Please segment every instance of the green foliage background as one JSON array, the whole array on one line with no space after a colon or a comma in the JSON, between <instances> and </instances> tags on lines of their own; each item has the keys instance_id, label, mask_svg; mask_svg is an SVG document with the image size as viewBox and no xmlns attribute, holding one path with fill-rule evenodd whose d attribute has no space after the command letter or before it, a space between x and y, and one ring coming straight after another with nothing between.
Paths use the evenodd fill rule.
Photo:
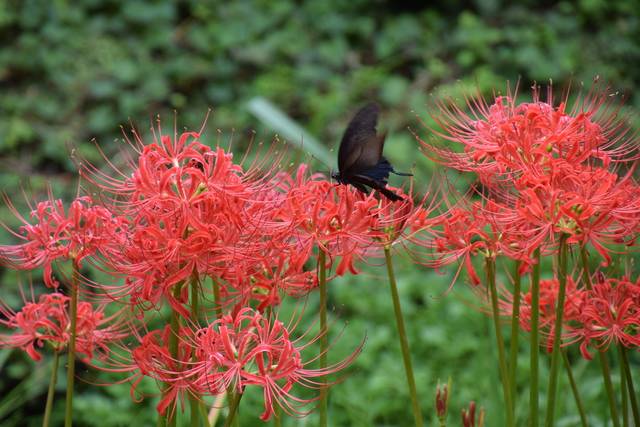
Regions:
<instances>
[{"instance_id":1,"label":"green foliage background","mask_svg":"<svg viewBox=\"0 0 640 427\"><path fill-rule=\"evenodd\" d=\"M390 131L387 154L401 171L416 163L417 182L425 186L433 166L421 156L407 126L426 136L412 111L427 119L429 106L446 96L457 97L477 90L486 95L505 90L507 80L513 86L520 78L521 94L526 97L531 82L552 82L558 88L588 86L596 75L627 96L626 108L636 112L640 104L640 19L637 2L630 0L535 1L507 2L496 0L419 2L415 1L317 1L311 2L242 0L229 2L84 0L80 1L0 0L0 187L19 204L21 185L42 199L48 182L57 196L74 194L76 178L71 146L88 159L101 163L93 139L110 155L115 152L122 136L119 124L146 130L159 114L166 130L172 130L175 110L179 127L200 128L209 107L213 109L203 141L228 143L230 138L241 153L255 129L260 140L270 141L274 128L254 118L246 106L256 95L270 100L330 148L335 147L352 112L368 99L377 99L385 110L382 126ZM399 278L423 409L431 420L435 383L453 377L450 425L459 425L458 413L472 398L488 410L488 426L501 425L500 395L491 329L481 313L471 309L473 298L461 280L451 293L445 293L453 273L436 274L397 258ZM336 354L347 355L366 333L366 344L349 377L331 391L331 419L334 425L410 425L411 415L383 269L372 265L358 277L341 279L332 284L335 325L349 322L335 348ZM45 365L36 367L17 352L0 351L0 419L3 425L38 425L44 403ZM154 425L153 399L133 405L126 385L98 388L81 384L76 404L79 425ZM595 425L605 425L607 410L597 367L576 357L576 369ZM565 392L558 407L560 427L578 423L572 401ZM243 425L253 425L259 409L249 395L241 410ZM15 299L15 276L4 271L1 280L2 299ZM519 373L523 386L527 385L527 360L522 358ZM289 420L288 425L315 425L315 416L302 420ZM12 222L5 208L1 216ZM301 160L312 160L302 152Z\"/></svg>"}]
</instances>

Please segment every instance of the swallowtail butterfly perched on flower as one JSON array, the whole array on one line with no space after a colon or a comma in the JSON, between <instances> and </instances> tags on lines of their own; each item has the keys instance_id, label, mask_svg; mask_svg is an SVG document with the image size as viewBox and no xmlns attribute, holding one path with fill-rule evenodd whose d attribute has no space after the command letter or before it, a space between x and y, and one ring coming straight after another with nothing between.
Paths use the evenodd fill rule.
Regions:
<instances>
[{"instance_id":1,"label":"swallowtail butterfly perched on flower","mask_svg":"<svg viewBox=\"0 0 640 427\"><path fill-rule=\"evenodd\" d=\"M403 200L403 198L385 187L390 173L403 176L412 176L412 174L396 172L390 163L382 154L386 136L386 132L378 135L376 129L380 107L375 103L369 103L360 109L351 120L346 129L341 141L338 154L338 165L339 171L331 176L341 184L350 184L363 193L368 194L368 187L379 191L391 201Z\"/></svg>"}]
</instances>

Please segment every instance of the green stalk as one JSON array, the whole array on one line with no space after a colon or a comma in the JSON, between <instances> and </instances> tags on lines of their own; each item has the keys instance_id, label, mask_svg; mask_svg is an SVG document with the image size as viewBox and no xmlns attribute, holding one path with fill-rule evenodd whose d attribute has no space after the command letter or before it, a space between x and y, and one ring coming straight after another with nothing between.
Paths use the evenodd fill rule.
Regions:
<instances>
[{"instance_id":1,"label":"green stalk","mask_svg":"<svg viewBox=\"0 0 640 427\"><path fill-rule=\"evenodd\" d=\"M42 427L47 427L49 426L51 414L55 391L55 387L57 380L57 371L58 373L60 355L59 351L54 351L54 357L51 375L48 390L47 397Z\"/></svg>"},{"instance_id":2,"label":"green stalk","mask_svg":"<svg viewBox=\"0 0 640 427\"><path fill-rule=\"evenodd\" d=\"M598 349L599 360L608 401L610 409L611 417L614 427L619 427L619 417L618 415L615 394L612 383L608 360L605 350ZM588 254L585 246L583 246L580 251L583 270L583 280L588 291L592 289L591 277L590 275L588 261Z\"/></svg>"},{"instance_id":3,"label":"green stalk","mask_svg":"<svg viewBox=\"0 0 640 427\"><path fill-rule=\"evenodd\" d=\"M281 411L279 406L277 404L274 408L274 426L277 427L281 427Z\"/></svg>"},{"instance_id":4,"label":"green stalk","mask_svg":"<svg viewBox=\"0 0 640 427\"><path fill-rule=\"evenodd\" d=\"M628 360L626 348L620 343L619 347L622 360L624 367L624 371L626 379L626 384L630 401L634 421L634 425L640 426L640 412L638 404L637 397L634 387L633 383L633 379L630 368Z\"/></svg>"},{"instance_id":5,"label":"green stalk","mask_svg":"<svg viewBox=\"0 0 640 427\"><path fill-rule=\"evenodd\" d=\"M191 279L191 291L190 295L191 301L191 319L195 326L198 324L199 305L199 278L196 270L194 270ZM199 409L200 403L200 396L190 393L189 395L191 423L191 427L198 427L200 419ZM197 361L196 355L192 353L192 361L195 362Z\"/></svg>"},{"instance_id":6,"label":"green stalk","mask_svg":"<svg viewBox=\"0 0 640 427\"><path fill-rule=\"evenodd\" d=\"M556 397L557 391L558 372L560 355L560 346L566 289L567 276L568 254L567 235L563 233L560 237L558 260L558 274L559 288L556 305L556 315L554 329L554 336L548 392L546 420L546 427L553 427L554 423Z\"/></svg>"},{"instance_id":7,"label":"green stalk","mask_svg":"<svg viewBox=\"0 0 640 427\"><path fill-rule=\"evenodd\" d=\"M514 427L513 410L513 406L511 396L511 388L509 382L509 373L506 363L506 355L503 336L501 331L500 318L496 285L495 280L495 259L486 256L486 271L491 300L494 325L498 347L499 364L500 374L502 381L506 415L507 427Z\"/></svg>"},{"instance_id":8,"label":"green stalk","mask_svg":"<svg viewBox=\"0 0 640 427\"><path fill-rule=\"evenodd\" d=\"M407 382L409 388L412 404L413 413L416 427L423 427L423 419L417 394L416 385L412 367L409 345L405 328L399 296L389 247L386 245L384 249L390 288L393 303L397 329L400 341Z\"/></svg>"},{"instance_id":9,"label":"green stalk","mask_svg":"<svg viewBox=\"0 0 640 427\"><path fill-rule=\"evenodd\" d=\"M79 274L75 259L72 259L72 266L71 293L71 298L69 310L70 324L70 340L68 348L66 401L65 412L65 427L71 427L73 414L73 394L75 374L76 333L77 325L78 286L78 276Z\"/></svg>"},{"instance_id":10,"label":"green stalk","mask_svg":"<svg viewBox=\"0 0 640 427\"><path fill-rule=\"evenodd\" d=\"M531 287L530 291L532 296L531 303L531 325L530 348L530 366L531 376L530 380L529 413L529 427L538 427L539 397L539 375L538 371L539 363L539 294L540 272L540 250L538 247L534 253L535 263L532 268L531 281Z\"/></svg>"},{"instance_id":11,"label":"green stalk","mask_svg":"<svg viewBox=\"0 0 640 427\"><path fill-rule=\"evenodd\" d=\"M514 264L514 298L511 325L510 356L509 365L509 383L511 387L512 406L512 410L515 414L516 386L516 373L518 349L519 327L520 316L519 316L521 297L521 277L519 272L520 266L520 261L516 261Z\"/></svg>"},{"instance_id":12,"label":"green stalk","mask_svg":"<svg viewBox=\"0 0 640 427\"><path fill-rule=\"evenodd\" d=\"M320 370L326 369L327 365L328 338L327 315L326 309L327 303L326 272L326 254L322 248L319 248L318 263L319 275L319 284L320 300L319 304L321 337L320 338ZM320 427L326 427L328 423L328 406L327 404L328 392L325 384L320 391Z\"/></svg>"},{"instance_id":13,"label":"green stalk","mask_svg":"<svg viewBox=\"0 0 640 427\"><path fill-rule=\"evenodd\" d=\"M629 418L628 397L626 381L626 376L624 358L622 352L622 350L619 346L618 351L620 362L620 379L621 397L622 419L622 423L623 427L629 427Z\"/></svg>"},{"instance_id":14,"label":"green stalk","mask_svg":"<svg viewBox=\"0 0 640 427\"><path fill-rule=\"evenodd\" d=\"M233 392L233 385L228 387L226 395L229 400L233 399L231 403L230 410L231 412L231 407L235 402L235 406L233 410L233 414L229 413L228 421L230 426L232 425L236 426L239 425L239 419L235 416L237 411L241 394ZM212 277L214 300L214 311L217 319L221 319L222 315L221 297L220 286L216 278ZM240 398L239 396L236 403L235 400L235 395L240 394Z\"/></svg>"},{"instance_id":15,"label":"green stalk","mask_svg":"<svg viewBox=\"0 0 640 427\"><path fill-rule=\"evenodd\" d=\"M619 420L612 381L611 380L611 376L607 354L603 350L598 352L600 361L601 369L604 381L611 413L611 420L613 421L614 427L619 427Z\"/></svg>"},{"instance_id":16,"label":"green stalk","mask_svg":"<svg viewBox=\"0 0 640 427\"><path fill-rule=\"evenodd\" d=\"M221 303L220 286L218 282L215 278L212 277L213 286L214 302L214 311L216 315L216 319L220 319L222 317L221 308Z\"/></svg>"},{"instance_id":17,"label":"green stalk","mask_svg":"<svg viewBox=\"0 0 640 427\"><path fill-rule=\"evenodd\" d=\"M206 409L205 404L202 400L199 404L198 409L200 414L200 418L203 420L205 427L212 427L209 422L208 418L207 407Z\"/></svg>"},{"instance_id":18,"label":"green stalk","mask_svg":"<svg viewBox=\"0 0 640 427\"><path fill-rule=\"evenodd\" d=\"M581 421L581 425L584 427L588 426L586 415L582 401L582 400L579 394L579 390L576 383L573 375L571 366L567 356L567 352L563 349L561 349L561 353L563 360L565 368L572 390Z\"/></svg>"},{"instance_id":19,"label":"green stalk","mask_svg":"<svg viewBox=\"0 0 640 427\"><path fill-rule=\"evenodd\" d=\"M237 414L240 401L244 393L237 392L233 392L233 397L230 404L228 417L225 422L224 427L231 427L236 419L236 414ZM237 425L237 422L234 423Z\"/></svg>"},{"instance_id":20,"label":"green stalk","mask_svg":"<svg viewBox=\"0 0 640 427\"><path fill-rule=\"evenodd\" d=\"M180 321L180 316L176 311L172 311L170 319L170 331L168 347L169 347L169 351L172 357L177 360L178 358L179 335ZM176 410L168 412L170 413L166 415L167 423L166 421L167 427L175 427L177 417ZM183 283L179 283L174 287L173 294L176 299L180 296L180 291Z\"/></svg>"}]
</instances>

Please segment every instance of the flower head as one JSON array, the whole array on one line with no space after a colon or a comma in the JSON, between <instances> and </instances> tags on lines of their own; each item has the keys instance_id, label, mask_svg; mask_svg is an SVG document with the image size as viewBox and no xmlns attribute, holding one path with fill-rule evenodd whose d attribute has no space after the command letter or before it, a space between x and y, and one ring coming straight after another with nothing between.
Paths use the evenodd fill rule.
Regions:
<instances>
[{"instance_id":1,"label":"flower head","mask_svg":"<svg viewBox=\"0 0 640 427\"><path fill-rule=\"evenodd\" d=\"M0 306L0 313L5 318L0 320L0 324L14 332L0 335L0 347L22 348L34 360L38 361L42 358L38 351L46 342L57 352L64 350L70 339L70 320L68 315L70 298L59 293L41 295L37 302L27 302L20 310L16 312L5 306ZM87 363L98 353L102 359L108 356L110 352L108 344L125 337L126 333L121 322L115 321L115 316L106 317L102 307L94 309L90 303L81 301L78 305L76 351Z\"/></svg>"}]
</instances>

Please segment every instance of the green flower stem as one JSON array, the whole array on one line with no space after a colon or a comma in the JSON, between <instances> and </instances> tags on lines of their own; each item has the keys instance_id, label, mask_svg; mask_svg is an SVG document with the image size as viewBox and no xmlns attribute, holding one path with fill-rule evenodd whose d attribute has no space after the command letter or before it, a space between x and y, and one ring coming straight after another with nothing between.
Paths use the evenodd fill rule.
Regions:
<instances>
[{"instance_id":1,"label":"green flower stem","mask_svg":"<svg viewBox=\"0 0 640 427\"><path fill-rule=\"evenodd\" d=\"M599 359L600 364L610 409L611 417L614 427L619 427L619 419L614 391L612 383L608 360L605 350L598 349ZM585 246L583 246L580 251L582 267L583 267L583 280L588 291L592 289L591 277L588 262L588 253Z\"/></svg>"},{"instance_id":2,"label":"green flower stem","mask_svg":"<svg viewBox=\"0 0 640 427\"><path fill-rule=\"evenodd\" d=\"M385 256L391 294L393 302L397 330L399 336L406 376L411 398L414 418L416 427L423 427L423 419L418 398L415 380L412 367L410 351L402 313L400 301L389 247L385 245Z\"/></svg>"},{"instance_id":3,"label":"green flower stem","mask_svg":"<svg viewBox=\"0 0 640 427\"><path fill-rule=\"evenodd\" d=\"M203 421L205 427L211 427L210 422L209 424L207 409L204 401L200 401L198 406L198 410L200 415L200 417Z\"/></svg>"},{"instance_id":4,"label":"green flower stem","mask_svg":"<svg viewBox=\"0 0 640 427\"><path fill-rule=\"evenodd\" d=\"M52 366L52 370L48 390L46 403L42 426L47 427L49 426L52 408L55 391L55 387L57 380L57 374L59 366L60 353L58 351L54 351L54 358Z\"/></svg>"},{"instance_id":5,"label":"green flower stem","mask_svg":"<svg viewBox=\"0 0 640 427\"><path fill-rule=\"evenodd\" d=\"M554 331L553 348L551 358L551 363L548 392L546 420L546 427L554 427L555 408L557 389L558 374L560 354L560 346L566 291L568 256L567 234L561 234L560 239L558 257L558 273L559 289L556 304L556 315L554 327Z\"/></svg>"},{"instance_id":6,"label":"green flower stem","mask_svg":"<svg viewBox=\"0 0 640 427\"><path fill-rule=\"evenodd\" d=\"M194 270L191 277L191 290L190 294L191 302L191 319L195 326L198 324L199 308L199 278L196 270ZM200 396L190 393L189 396L190 407L191 427L198 427L200 419L199 409L200 403ZM195 352L192 356L192 361L196 363L197 359Z\"/></svg>"},{"instance_id":7,"label":"green flower stem","mask_svg":"<svg viewBox=\"0 0 640 427\"><path fill-rule=\"evenodd\" d=\"M233 394L229 396L233 396L231 399L229 409L229 413L225 422L224 427L230 427L237 424L237 420L236 416L237 414L240 401L244 393L236 392L231 393Z\"/></svg>"},{"instance_id":8,"label":"green flower stem","mask_svg":"<svg viewBox=\"0 0 640 427\"><path fill-rule=\"evenodd\" d=\"M281 411L279 406L277 404L274 408L274 426L277 427L281 427Z\"/></svg>"},{"instance_id":9,"label":"green flower stem","mask_svg":"<svg viewBox=\"0 0 640 427\"><path fill-rule=\"evenodd\" d=\"M567 374L572 390L578 411L580 416L581 422L582 427L587 427L588 425L587 419L582 400L579 394L579 390L575 381L570 363L568 359L567 352L563 349L561 349L561 354Z\"/></svg>"},{"instance_id":10,"label":"green flower stem","mask_svg":"<svg viewBox=\"0 0 640 427\"><path fill-rule=\"evenodd\" d=\"M637 399L637 396L634 388L633 381L627 355L627 351L625 347L620 343L619 347L625 374L626 380L626 384L630 401L634 421L634 425L640 426L640 412Z\"/></svg>"},{"instance_id":11,"label":"green flower stem","mask_svg":"<svg viewBox=\"0 0 640 427\"><path fill-rule=\"evenodd\" d=\"M628 397L626 381L626 376L624 359L623 354L623 350L619 345L618 350L620 365L620 379L621 397L622 419L622 423L623 427L629 427L629 418Z\"/></svg>"},{"instance_id":12,"label":"green flower stem","mask_svg":"<svg viewBox=\"0 0 640 427\"><path fill-rule=\"evenodd\" d=\"M509 383L511 387L512 407L512 411L515 411L516 383L516 373L518 349L519 328L520 316L519 317L521 298L521 277L519 272L520 268L520 262L516 261L514 264L514 291L513 289L514 299L512 312L511 327L510 352L509 367Z\"/></svg>"},{"instance_id":13,"label":"green flower stem","mask_svg":"<svg viewBox=\"0 0 640 427\"><path fill-rule=\"evenodd\" d=\"M607 353L603 351L599 351L599 356L601 368L602 373L604 381L611 413L611 419L613 422L614 427L619 427L619 420L612 381L611 382L611 377Z\"/></svg>"},{"instance_id":14,"label":"green flower stem","mask_svg":"<svg viewBox=\"0 0 640 427\"><path fill-rule=\"evenodd\" d=\"M326 369L327 365L328 338L327 315L326 307L327 303L326 270L326 254L322 248L319 248L318 263L318 271L320 299L319 303L321 336L320 339L320 370ZM320 391L320 427L326 427L328 423L328 406L327 404L328 392L325 384Z\"/></svg>"},{"instance_id":15,"label":"green flower stem","mask_svg":"<svg viewBox=\"0 0 640 427\"><path fill-rule=\"evenodd\" d=\"M218 282L215 278L212 277L213 286L214 304L214 311L216 315L216 319L220 319L222 317L221 306L221 299L220 286Z\"/></svg>"},{"instance_id":16,"label":"green flower stem","mask_svg":"<svg viewBox=\"0 0 640 427\"><path fill-rule=\"evenodd\" d=\"M533 264L531 278L531 324L530 347L530 371L529 422L529 427L538 427L539 397L539 375L538 371L539 361L539 294L540 272L540 250L538 247L534 253L535 264Z\"/></svg>"},{"instance_id":17,"label":"green flower stem","mask_svg":"<svg viewBox=\"0 0 640 427\"><path fill-rule=\"evenodd\" d=\"M178 356L180 317L176 311L172 311L170 319L170 330L168 348L169 346L169 351L172 357L177 360ZM167 419L167 427L175 427L177 416L175 409L174 411L169 411L169 415L166 415ZM173 296L179 299L182 283L178 283L173 290Z\"/></svg>"},{"instance_id":18,"label":"green flower stem","mask_svg":"<svg viewBox=\"0 0 640 427\"><path fill-rule=\"evenodd\" d=\"M216 319L220 319L222 316L222 306L220 294L220 285L215 277L211 277L213 284L213 299L214 311L216 315ZM237 411L237 407L240 403L240 397L238 397L238 402L236 402L236 407L233 411L234 413L232 416L230 411L228 420L231 423L228 425L238 425L239 422L237 418L235 418L235 412ZM237 393L233 393L233 386L229 386L227 389L227 398L233 405L232 399L234 399ZM231 406L228 410L231 411Z\"/></svg>"},{"instance_id":19,"label":"green flower stem","mask_svg":"<svg viewBox=\"0 0 640 427\"><path fill-rule=\"evenodd\" d=\"M65 414L65 427L71 427L73 415L73 394L75 375L75 365L77 317L78 293L78 267L74 258L72 262L71 294L71 298L69 310L70 323L70 340L68 348L66 401Z\"/></svg>"},{"instance_id":20,"label":"green flower stem","mask_svg":"<svg viewBox=\"0 0 640 427\"><path fill-rule=\"evenodd\" d=\"M494 325L498 349L500 375L502 381L506 415L507 427L514 427L513 410L513 406L511 396L511 388L509 382L509 372L506 363L506 355L504 341L502 334L500 322L500 317L495 277L495 260L491 257L486 257L486 271L491 300Z\"/></svg>"}]
</instances>

